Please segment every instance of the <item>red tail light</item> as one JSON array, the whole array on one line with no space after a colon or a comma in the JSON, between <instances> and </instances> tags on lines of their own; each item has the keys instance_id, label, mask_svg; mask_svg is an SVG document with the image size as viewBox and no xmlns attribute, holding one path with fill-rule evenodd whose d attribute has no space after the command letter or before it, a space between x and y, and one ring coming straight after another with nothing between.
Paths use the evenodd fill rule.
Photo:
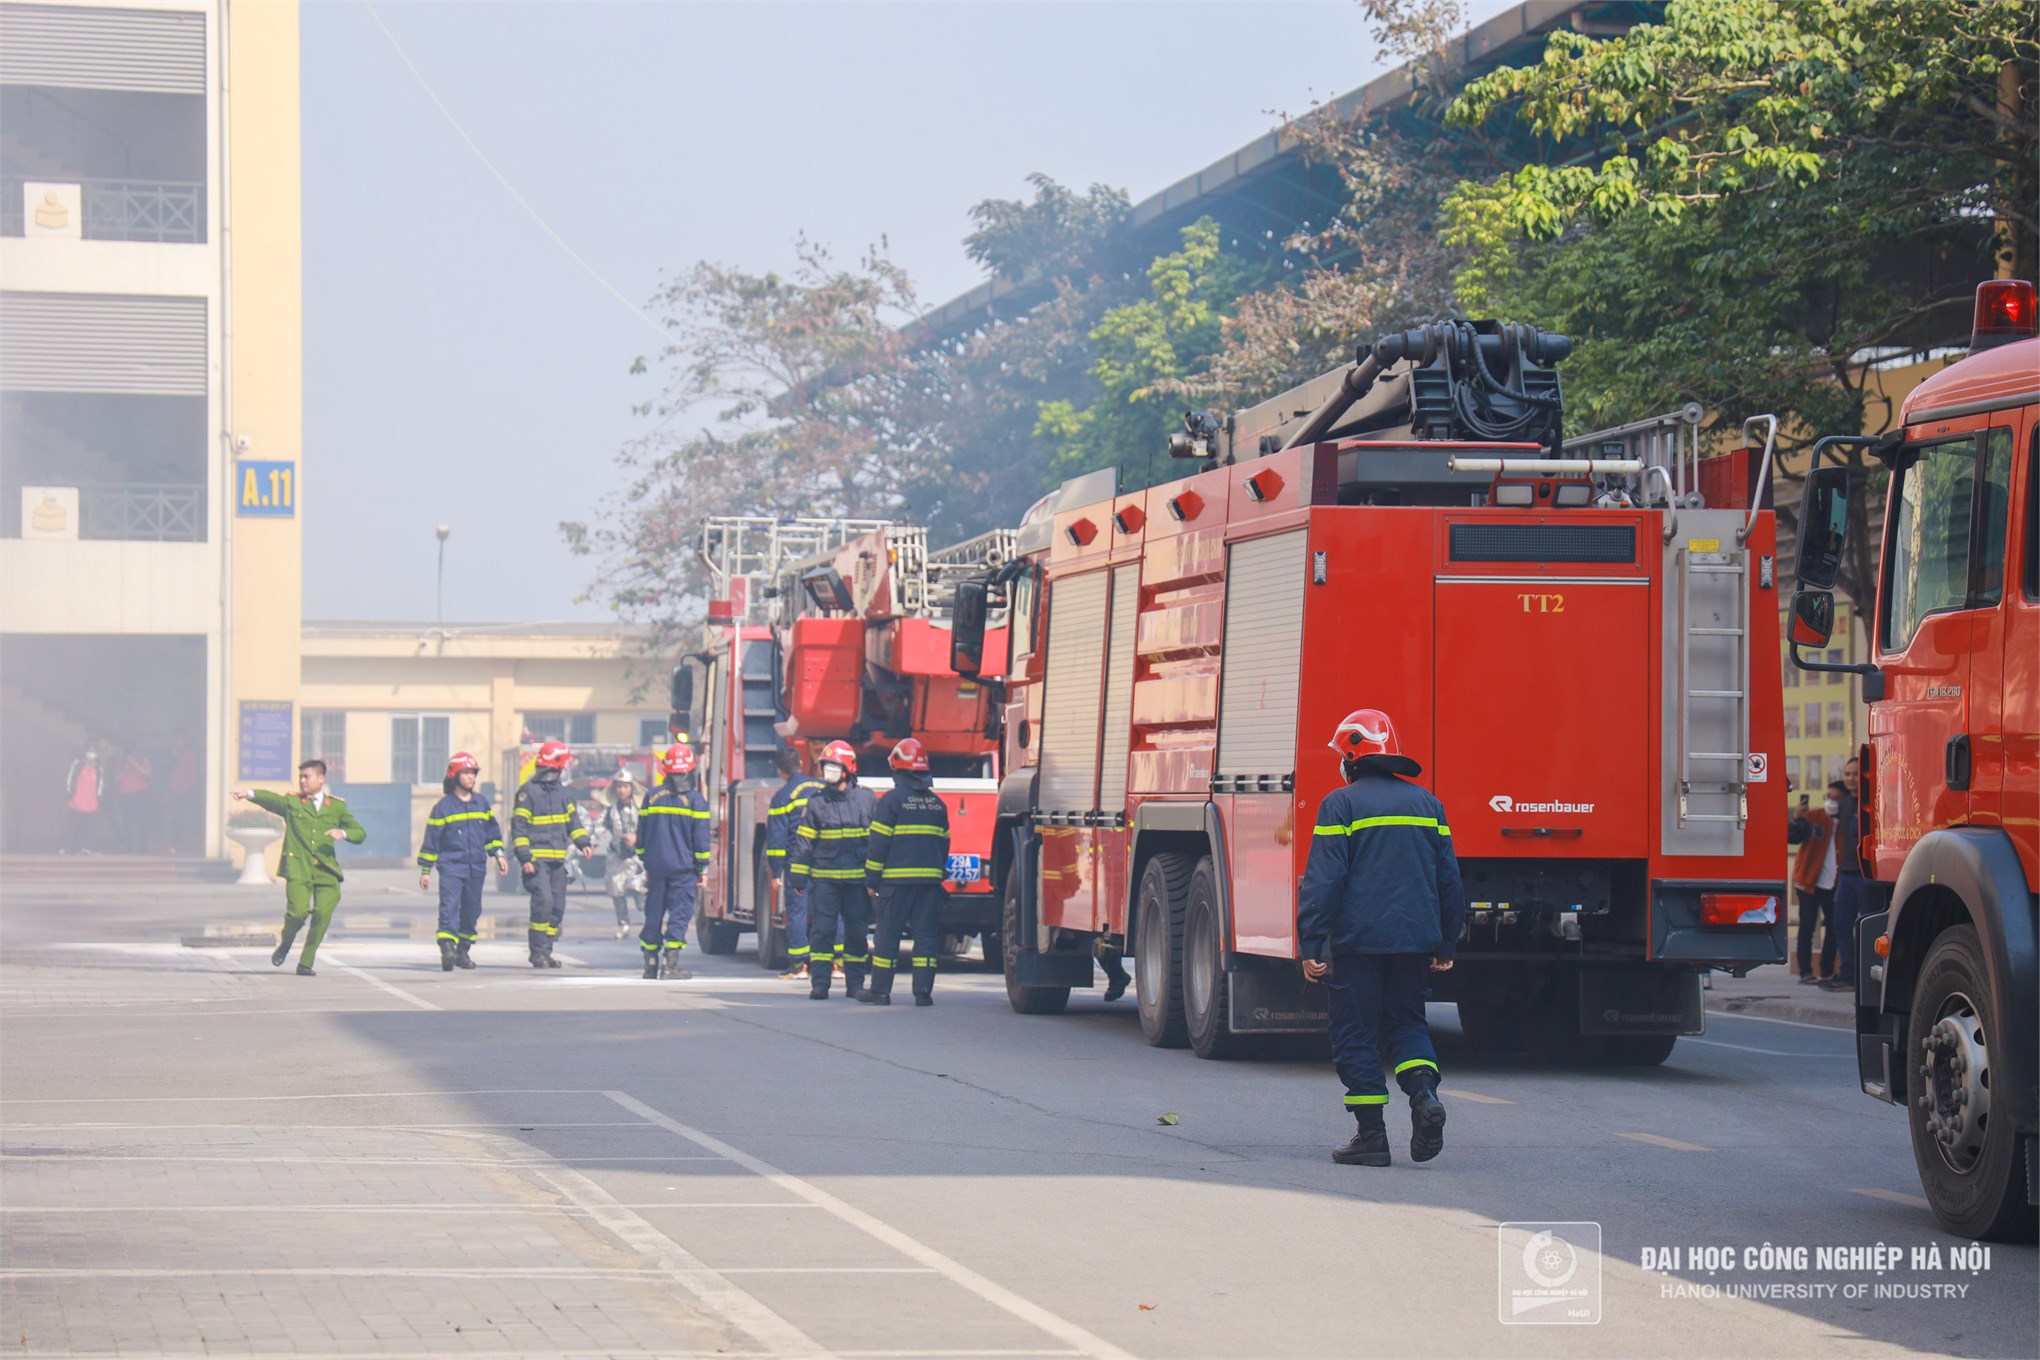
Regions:
<instances>
[{"instance_id":1,"label":"red tail light","mask_svg":"<svg viewBox=\"0 0 2040 1360\"><path fill-rule=\"evenodd\" d=\"M1976 352L2014 341L2040 335L2040 302L2036 302L2035 284L2025 280L1991 280L1979 285L1976 292L1971 352Z\"/></svg>"},{"instance_id":2,"label":"red tail light","mask_svg":"<svg viewBox=\"0 0 2040 1360\"><path fill-rule=\"evenodd\" d=\"M1768 894L1702 893L1700 899L1702 924L1710 926L1775 925L1779 919L1779 901L1777 896Z\"/></svg>"}]
</instances>

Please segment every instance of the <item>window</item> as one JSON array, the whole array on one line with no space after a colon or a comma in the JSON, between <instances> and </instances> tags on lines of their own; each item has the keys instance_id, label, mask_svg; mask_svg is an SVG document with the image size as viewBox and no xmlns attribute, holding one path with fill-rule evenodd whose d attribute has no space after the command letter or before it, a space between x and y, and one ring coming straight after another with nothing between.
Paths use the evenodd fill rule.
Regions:
<instances>
[{"instance_id":1,"label":"window","mask_svg":"<svg viewBox=\"0 0 2040 1360\"><path fill-rule=\"evenodd\" d=\"M1897 508L1885 554L1887 604L1880 637L1885 649L1898 650L1909 644L1926 615L1951 609L1988 607L2001 600L2008 560L2012 463L2012 430L1999 426L1978 438L1973 436L1921 448L1903 472L1895 493Z\"/></svg>"},{"instance_id":2,"label":"window","mask_svg":"<svg viewBox=\"0 0 2040 1360\"><path fill-rule=\"evenodd\" d=\"M1797 739L1800 735L1799 711L1795 706L1785 709L1784 718L1784 736L1788 739Z\"/></svg>"},{"instance_id":3,"label":"window","mask_svg":"<svg viewBox=\"0 0 2040 1360\"><path fill-rule=\"evenodd\" d=\"M449 714L392 714L391 719L391 783L415 785L432 782L441 777L451 753Z\"/></svg>"},{"instance_id":4,"label":"window","mask_svg":"<svg viewBox=\"0 0 2040 1360\"><path fill-rule=\"evenodd\" d=\"M328 779L336 783L344 782L346 764L345 713L341 711L305 709L301 711L300 760L321 759L328 765Z\"/></svg>"},{"instance_id":5,"label":"window","mask_svg":"<svg viewBox=\"0 0 2040 1360\"><path fill-rule=\"evenodd\" d=\"M1783 671L1783 688L1795 688L1799 686L1799 668L1794 664L1788 661Z\"/></svg>"},{"instance_id":6,"label":"window","mask_svg":"<svg viewBox=\"0 0 2040 1360\"><path fill-rule=\"evenodd\" d=\"M1829 664L1839 665L1845 662L1845 654L1843 648L1831 648L1826 651L1825 661ZM1831 675L1831 679L1840 680L1840 676Z\"/></svg>"},{"instance_id":7,"label":"window","mask_svg":"<svg viewBox=\"0 0 2040 1360\"><path fill-rule=\"evenodd\" d=\"M595 723L594 714L546 714L534 713L525 715L524 729L530 739L536 741L559 740L574 745L588 745L594 743Z\"/></svg>"},{"instance_id":8,"label":"window","mask_svg":"<svg viewBox=\"0 0 2040 1360\"><path fill-rule=\"evenodd\" d=\"M2029 452L2029 476L2026 500L2024 559L2024 594L2029 599L2040 598L2040 427L2035 427Z\"/></svg>"},{"instance_id":9,"label":"window","mask_svg":"<svg viewBox=\"0 0 2040 1360\"><path fill-rule=\"evenodd\" d=\"M1804 731L1808 736L1817 735L1821 729L1821 705L1816 702L1807 704L1804 708Z\"/></svg>"},{"instance_id":10,"label":"window","mask_svg":"<svg viewBox=\"0 0 2040 1360\"><path fill-rule=\"evenodd\" d=\"M1848 726L1845 703L1838 701L1827 704L1826 730L1828 735L1846 735Z\"/></svg>"},{"instance_id":11,"label":"window","mask_svg":"<svg viewBox=\"0 0 2040 1360\"><path fill-rule=\"evenodd\" d=\"M2011 484L2011 430L2002 427L1990 430L1982 457L1977 492L1978 549L1969 602L1973 608L1994 605L2001 599L2007 560L2006 552Z\"/></svg>"},{"instance_id":12,"label":"window","mask_svg":"<svg viewBox=\"0 0 2040 1360\"><path fill-rule=\"evenodd\" d=\"M662 748L671 741L668 717L663 714L659 715L640 715L638 722L638 734L637 745L642 748Z\"/></svg>"},{"instance_id":13,"label":"window","mask_svg":"<svg viewBox=\"0 0 2040 1360\"><path fill-rule=\"evenodd\" d=\"M1801 764L1800 758L1788 756L1785 761L1788 786L1798 787L1798 783ZM1813 761L1817 762L1818 758L1816 756ZM1788 731L1788 736L1793 734Z\"/></svg>"},{"instance_id":14,"label":"window","mask_svg":"<svg viewBox=\"0 0 2040 1360\"><path fill-rule=\"evenodd\" d=\"M1015 662L1032 654L1035 646L1035 616L1038 593L1036 577L1032 570L1028 570L1012 582L1008 589L1010 601L1009 619L1010 659Z\"/></svg>"}]
</instances>

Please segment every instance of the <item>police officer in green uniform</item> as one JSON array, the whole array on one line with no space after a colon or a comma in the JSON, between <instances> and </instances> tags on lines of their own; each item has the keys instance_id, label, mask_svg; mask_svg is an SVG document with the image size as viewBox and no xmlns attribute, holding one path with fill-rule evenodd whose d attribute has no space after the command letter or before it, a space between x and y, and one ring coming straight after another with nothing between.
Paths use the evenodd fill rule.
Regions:
<instances>
[{"instance_id":1,"label":"police officer in green uniform","mask_svg":"<svg viewBox=\"0 0 2040 1360\"><path fill-rule=\"evenodd\" d=\"M314 976L314 960L339 900L343 876L337 860L336 842L363 843L367 833L339 796L325 791L327 768L322 760L308 759L298 767L299 794L296 798L263 790L246 789L233 792L236 801L248 801L284 819L285 833L280 869L286 888L286 913L279 946L272 954L272 965L281 966L287 959L293 942L309 917L311 925L295 972L300 976Z\"/></svg>"}]
</instances>

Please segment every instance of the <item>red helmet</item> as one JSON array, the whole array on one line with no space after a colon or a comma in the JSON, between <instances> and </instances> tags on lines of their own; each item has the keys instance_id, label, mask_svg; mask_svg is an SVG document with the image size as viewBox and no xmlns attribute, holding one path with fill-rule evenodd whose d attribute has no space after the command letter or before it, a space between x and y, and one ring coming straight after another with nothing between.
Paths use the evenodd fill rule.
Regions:
<instances>
[{"instance_id":1,"label":"red helmet","mask_svg":"<svg viewBox=\"0 0 2040 1360\"><path fill-rule=\"evenodd\" d=\"M466 752L456 752L450 757L445 777L452 778L465 771L479 772L481 768L479 761L471 754Z\"/></svg>"},{"instance_id":2,"label":"red helmet","mask_svg":"<svg viewBox=\"0 0 2040 1360\"><path fill-rule=\"evenodd\" d=\"M857 770L856 750L846 741L836 740L828 743L816 757L817 764L832 762L842 765L848 773L855 774Z\"/></svg>"},{"instance_id":3,"label":"red helmet","mask_svg":"<svg viewBox=\"0 0 2040 1360\"><path fill-rule=\"evenodd\" d=\"M695 773L697 766L697 758L691 744L677 743L668 748L660 762L661 768L664 773L671 775L677 774L682 775Z\"/></svg>"},{"instance_id":4,"label":"red helmet","mask_svg":"<svg viewBox=\"0 0 2040 1360\"><path fill-rule=\"evenodd\" d=\"M908 737L897 743L890 753L889 764L892 769L925 772L929 770L929 760L923 744L917 739Z\"/></svg>"},{"instance_id":5,"label":"red helmet","mask_svg":"<svg viewBox=\"0 0 2040 1360\"><path fill-rule=\"evenodd\" d=\"M1392 719L1384 712L1370 707L1355 710L1342 719L1328 745L1346 762L1370 758L1375 766L1397 774L1413 776L1421 773L1421 767L1415 760L1403 755Z\"/></svg>"},{"instance_id":6,"label":"red helmet","mask_svg":"<svg viewBox=\"0 0 2040 1360\"><path fill-rule=\"evenodd\" d=\"M559 770L564 769L571 759L571 750L565 742L554 740L543 742L537 753L535 762L538 767Z\"/></svg>"}]
</instances>

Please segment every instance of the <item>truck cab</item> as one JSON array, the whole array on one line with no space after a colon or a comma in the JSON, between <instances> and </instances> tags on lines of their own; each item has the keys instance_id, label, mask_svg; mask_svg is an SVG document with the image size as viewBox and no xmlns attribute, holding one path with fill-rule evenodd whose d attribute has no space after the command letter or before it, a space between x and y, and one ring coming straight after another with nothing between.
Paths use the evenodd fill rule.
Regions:
<instances>
[{"instance_id":1,"label":"truck cab","mask_svg":"<svg viewBox=\"0 0 2040 1360\"><path fill-rule=\"evenodd\" d=\"M2040 1092L2037 1087L2036 887L2040 887L2040 512L2040 351L2032 283L2003 279L1981 285L1971 354L1923 383L1906 399L1900 430L1873 447L1889 478L1868 663L1843 668L1863 677L1870 738L1860 751L1860 830L1866 874L1888 889L1889 905L1858 922L1856 1021L1860 1081L1865 1093L1906 1108L1919 1176L1935 1215L1949 1231L1974 1239L2032 1239L2040 1180ZM1834 670L1800 652L1826 643L1850 497L1869 491L1846 467L1820 463L1817 453L1802 502L1800 570L1790 634L1794 662L1805 670Z\"/></svg>"}]
</instances>

